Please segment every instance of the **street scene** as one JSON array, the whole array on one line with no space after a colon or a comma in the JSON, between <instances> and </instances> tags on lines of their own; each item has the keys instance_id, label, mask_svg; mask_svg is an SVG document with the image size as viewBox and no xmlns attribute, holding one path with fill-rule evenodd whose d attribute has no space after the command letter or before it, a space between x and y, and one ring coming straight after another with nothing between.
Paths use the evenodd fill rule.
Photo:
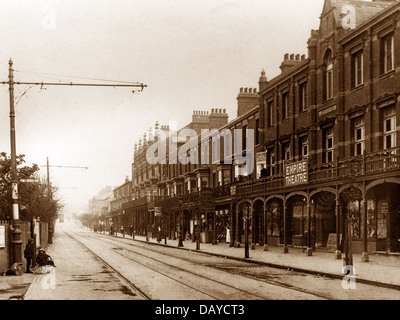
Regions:
<instances>
[{"instance_id":1,"label":"street scene","mask_svg":"<svg viewBox=\"0 0 400 320\"><path fill-rule=\"evenodd\" d=\"M101 233L85 230L75 225L59 225L57 227L56 239L48 251L58 265L46 275L36 275L24 296L24 300L177 300L184 300L188 298L195 300L285 300L289 299L308 300L399 299L400 282L391 282L387 273L383 279L375 278L376 283L366 284L360 279L355 289L343 287L341 278L327 275L331 266L327 268L326 274L319 272L315 265L321 260L328 259L323 256L319 256L307 266L301 265L306 272L295 271L290 268L268 266L266 262L280 257L279 252L269 252L265 255L255 253L251 263L239 258L244 250L238 249L226 250L226 245L218 248L209 248L206 244L203 250L196 251L191 243L187 244L188 248L178 248L176 240L167 245L143 238L132 239L129 235ZM396 268L395 264L378 265L378 261L368 270L361 269L365 275L374 268L389 271ZM340 264L335 265L340 270ZM335 273L340 276L340 271Z\"/></svg>"},{"instance_id":2,"label":"street scene","mask_svg":"<svg viewBox=\"0 0 400 320\"><path fill-rule=\"evenodd\" d=\"M400 296L400 144L399 124L400 104L400 3L395 0L360 0L204 1L152 0L112 1L6 0L0 3L0 21L7 22L1 34L6 45L0 56L0 98L3 108L0 127L0 300L53 301L128 301L157 317L248 316L256 311L247 302L331 300L398 300Z\"/></svg>"}]
</instances>

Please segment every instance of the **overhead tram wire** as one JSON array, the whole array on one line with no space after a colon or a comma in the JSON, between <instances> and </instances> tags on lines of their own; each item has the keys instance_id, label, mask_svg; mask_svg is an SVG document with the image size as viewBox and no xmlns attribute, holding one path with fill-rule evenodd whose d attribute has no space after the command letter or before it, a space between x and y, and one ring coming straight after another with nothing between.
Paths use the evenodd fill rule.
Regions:
<instances>
[{"instance_id":1,"label":"overhead tram wire","mask_svg":"<svg viewBox=\"0 0 400 320\"><path fill-rule=\"evenodd\" d=\"M86 80L108 82L126 84L141 84L138 82L126 81L118 80L114 80L97 78L85 77L82 76L64 75L47 73L33 72L22 71L18 70L13 70L16 72L33 75L36 76L43 76L50 79L61 81L64 81L53 77L72 78Z\"/></svg>"},{"instance_id":2,"label":"overhead tram wire","mask_svg":"<svg viewBox=\"0 0 400 320\"><path fill-rule=\"evenodd\" d=\"M12 58L10 58L8 65L8 81L2 81L0 84L8 85L9 93L9 98L10 108L9 112L10 124L10 138L11 160L12 193L12 224L13 230L11 234L11 248L13 253L11 260L12 263L22 263L22 245L21 232L20 228L21 224L19 216L18 189L18 180L17 173L16 152L15 125L15 100L14 89L16 85L37 85L42 87L45 86L68 86L97 87L127 87L131 88L136 87L141 87L140 93L147 85L140 83L132 83L117 81L108 84L94 83L52 82L16 82L14 79L14 71Z\"/></svg>"}]
</instances>

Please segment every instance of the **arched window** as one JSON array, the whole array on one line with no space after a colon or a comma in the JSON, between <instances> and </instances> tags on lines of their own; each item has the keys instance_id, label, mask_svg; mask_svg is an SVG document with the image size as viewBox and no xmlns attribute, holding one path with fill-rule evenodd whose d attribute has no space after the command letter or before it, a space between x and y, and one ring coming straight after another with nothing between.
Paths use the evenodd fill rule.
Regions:
<instances>
[{"instance_id":1,"label":"arched window","mask_svg":"<svg viewBox=\"0 0 400 320\"><path fill-rule=\"evenodd\" d=\"M325 54L324 61L324 71L323 73L324 77L323 81L324 87L324 101L328 100L333 98L333 58L332 53L329 49Z\"/></svg>"}]
</instances>

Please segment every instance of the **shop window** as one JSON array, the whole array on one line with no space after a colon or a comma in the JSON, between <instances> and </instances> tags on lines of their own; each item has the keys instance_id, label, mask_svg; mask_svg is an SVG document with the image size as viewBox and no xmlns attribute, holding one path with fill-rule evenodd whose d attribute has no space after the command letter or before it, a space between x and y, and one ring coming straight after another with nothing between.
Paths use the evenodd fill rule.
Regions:
<instances>
[{"instance_id":1,"label":"shop window","mask_svg":"<svg viewBox=\"0 0 400 320\"><path fill-rule=\"evenodd\" d=\"M375 218L376 216L375 211L376 213L375 206L375 201L371 200L368 200L367 203L367 227L368 237L371 238L375 238L376 236L376 220Z\"/></svg>"},{"instance_id":2,"label":"shop window","mask_svg":"<svg viewBox=\"0 0 400 320\"><path fill-rule=\"evenodd\" d=\"M303 236L304 234L306 222L307 215L306 210L306 208L303 201L296 201L293 205L292 213L293 211L292 230L293 228L292 235L295 236Z\"/></svg>"},{"instance_id":3,"label":"shop window","mask_svg":"<svg viewBox=\"0 0 400 320\"><path fill-rule=\"evenodd\" d=\"M387 237L387 221L389 210L389 206L388 202L384 201L380 201L379 203L378 201L377 220L377 239L386 239Z\"/></svg>"},{"instance_id":4,"label":"shop window","mask_svg":"<svg viewBox=\"0 0 400 320\"><path fill-rule=\"evenodd\" d=\"M269 207L269 213L267 216L267 228L268 226L267 234L270 236L279 236L280 234L280 228L282 223L281 221L281 217L279 205L277 202L272 202L270 206Z\"/></svg>"},{"instance_id":5,"label":"shop window","mask_svg":"<svg viewBox=\"0 0 400 320\"><path fill-rule=\"evenodd\" d=\"M359 238L361 237L361 212L362 210L360 201L356 200L357 201L350 201L349 204L349 208L348 215L350 224L351 232L352 237Z\"/></svg>"}]
</instances>

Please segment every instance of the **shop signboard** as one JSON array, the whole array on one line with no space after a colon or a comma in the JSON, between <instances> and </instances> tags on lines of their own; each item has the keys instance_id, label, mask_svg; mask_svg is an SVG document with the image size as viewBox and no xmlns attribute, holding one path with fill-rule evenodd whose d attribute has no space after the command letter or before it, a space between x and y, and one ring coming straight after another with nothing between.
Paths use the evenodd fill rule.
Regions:
<instances>
[{"instance_id":1,"label":"shop signboard","mask_svg":"<svg viewBox=\"0 0 400 320\"><path fill-rule=\"evenodd\" d=\"M307 184L308 182L308 160L303 160L305 161L301 161L293 163L285 163L284 167L285 181L285 186L293 186L303 184Z\"/></svg>"},{"instance_id":2,"label":"shop signboard","mask_svg":"<svg viewBox=\"0 0 400 320\"><path fill-rule=\"evenodd\" d=\"M162 215L162 207L154 207L154 215L157 217L161 217Z\"/></svg>"}]
</instances>

